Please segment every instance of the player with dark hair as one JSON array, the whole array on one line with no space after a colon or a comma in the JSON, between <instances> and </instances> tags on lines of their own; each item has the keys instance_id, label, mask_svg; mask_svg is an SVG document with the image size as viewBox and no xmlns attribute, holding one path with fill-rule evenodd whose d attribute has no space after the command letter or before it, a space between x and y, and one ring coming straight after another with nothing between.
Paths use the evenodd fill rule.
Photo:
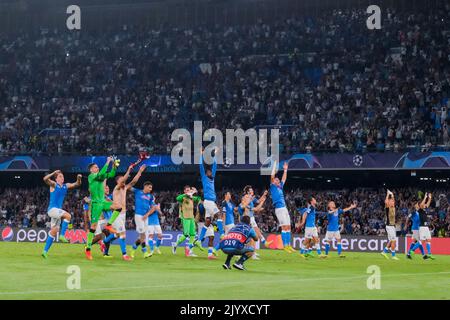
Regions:
<instances>
[{"instance_id":1,"label":"player with dark hair","mask_svg":"<svg viewBox=\"0 0 450 320\"><path fill-rule=\"evenodd\" d=\"M305 225L305 237L302 249L313 248L317 249L317 254L322 258L326 258L326 255L322 255L319 236L316 224L316 217L317 213L316 211L317 201L314 196L309 196L307 202L307 207L299 210L302 216L301 221L298 226L298 229L302 229ZM301 254L304 254L304 256L313 256L308 252L303 253L304 252L300 251Z\"/></svg>"},{"instance_id":2,"label":"player with dark hair","mask_svg":"<svg viewBox=\"0 0 450 320\"><path fill-rule=\"evenodd\" d=\"M127 191L131 189L138 181L142 174L146 168L145 164L139 168L138 172L132 180L128 184L127 181L134 166L130 166L124 176L120 176L120 175L116 177L116 185L113 191L113 203L115 207L120 207L121 209L120 214L113 224L115 230L116 238L119 238L119 242L122 254L122 259L126 261L130 261L131 259L127 254L125 238L126 240L126 229L125 225L126 215L126 201ZM107 242L105 238L105 242Z\"/></svg>"},{"instance_id":3,"label":"player with dark hair","mask_svg":"<svg viewBox=\"0 0 450 320\"><path fill-rule=\"evenodd\" d=\"M284 250L289 253L295 252L291 245L291 222L288 210L285 202L283 190L287 177L288 164L286 161L283 165L283 174L281 180L276 177L276 171L279 164L275 161L272 171L271 176L270 192L271 194L273 204L275 208L275 214L277 218L279 224L282 230L281 234Z\"/></svg>"},{"instance_id":4,"label":"player with dark hair","mask_svg":"<svg viewBox=\"0 0 450 320\"><path fill-rule=\"evenodd\" d=\"M328 211L327 216L328 220L327 231L325 237L325 254L328 255L330 247L330 241L336 240L337 244L337 252L339 257L344 258L345 256L341 254L342 252L341 237L339 229L339 221L340 215L344 214L344 213L356 208L356 203L352 203L349 207L343 209L341 208L337 208L334 201L329 201L328 206Z\"/></svg>"},{"instance_id":5,"label":"player with dark hair","mask_svg":"<svg viewBox=\"0 0 450 320\"><path fill-rule=\"evenodd\" d=\"M180 218L182 223L183 231L183 235L179 238L177 242L172 242L172 253L176 255L176 250L179 245L183 243L187 239L189 239L189 243L185 249L185 256L195 257L193 250L194 245L201 246L201 245L194 242L196 238L196 225L194 211L195 213L195 208L202 199L198 196L194 196L197 192L196 188L186 185L184 188L184 193L177 196L176 200L179 204L179 210Z\"/></svg>"},{"instance_id":6,"label":"player with dark hair","mask_svg":"<svg viewBox=\"0 0 450 320\"><path fill-rule=\"evenodd\" d=\"M149 257L153 254L147 252L146 244L148 228L148 217L151 212L152 214L155 208L152 208L153 196L151 193L153 187L151 183L147 181L143 184L143 189L131 188L134 193L135 199L135 214L134 219L135 221L136 231L138 234L138 238L133 245L130 253L130 257L133 258L135 257L135 252L140 245L143 254L145 259Z\"/></svg>"},{"instance_id":7,"label":"player with dark hair","mask_svg":"<svg viewBox=\"0 0 450 320\"><path fill-rule=\"evenodd\" d=\"M428 216L426 210L430 207L432 199L432 193L426 193L424 198L419 205L418 213L420 221L419 232L419 239L422 243L425 243L427 251L427 255L422 256L425 259L429 259L433 260L435 259L431 252L431 234L429 228L429 221Z\"/></svg>"},{"instance_id":8,"label":"player with dark hair","mask_svg":"<svg viewBox=\"0 0 450 320\"><path fill-rule=\"evenodd\" d=\"M91 247L95 234L96 228L103 211L114 210L105 228L111 233L116 233L112 225L119 215L120 213L121 207L116 205L111 202L105 200L105 185L104 181L115 176L117 168L120 162L118 160L114 161L112 157L108 157L106 162L101 171L96 163L91 163L88 167L90 174L88 177L90 197L91 197L90 212L90 228L87 237L87 244L85 248L85 253L88 260L92 260ZM111 171L108 173L108 167L111 162L113 162Z\"/></svg>"},{"instance_id":9,"label":"player with dark hair","mask_svg":"<svg viewBox=\"0 0 450 320\"><path fill-rule=\"evenodd\" d=\"M396 256L396 228L395 230L396 217L395 198L393 193L388 189L385 200L385 205L386 215L385 219L387 236L388 236L388 241L387 245L381 253L386 259L389 259L388 255L389 249L391 252L392 260L400 260Z\"/></svg>"},{"instance_id":10,"label":"player with dark hair","mask_svg":"<svg viewBox=\"0 0 450 320\"><path fill-rule=\"evenodd\" d=\"M224 269L230 269L231 259L235 256L241 256L239 260L233 264L233 267L239 270L245 270L244 264L246 260L252 256L254 251L253 247L247 245L250 240L257 241L258 239L256 233L250 224L250 216L243 216L240 223L239 223L228 232L220 242L219 248L228 256L223 266Z\"/></svg>"},{"instance_id":11,"label":"player with dark hair","mask_svg":"<svg viewBox=\"0 0 450 320\"><path fill-rule=\"evenodd\" d=\"M213 247L214 237L214 229L212 223L214 216L220 212L217 206L216 202L215 181L215 177L217 169L217 163L216 158L214 155L212 167L211 169L205 169L204 162L203 150L202 148L200 159L200 172L203 190L203 205L205 209L205 223L200 232L199 239L200 243L202 243L206 236L209 238L208 249L208 259L215 259L216 253L217 255L215 248ZM223 221L219 218L217 222L219 233L223 233ZM217 152L217 149L214 151Z\"/></svg>"},{"instance_id":12,"label":"player with dark hair","mask_svg":"<svg viewBox=\"0 0 450 320\"><path fill-rule=\"evenodd\" d=\"M413 256L415 250L419 248L424 259L428 258L429 257L425 258L425 253L424 248L420 240L419 234L420 222L420 216L418 211L420 210L420 206L418 200L414 205L414 211L408 215L405 225L408 226L410 220L411 222L412 241L409 249L407 253L407 257L408 259L412 259L412 254Z\"/></svg>"}]
</instances>

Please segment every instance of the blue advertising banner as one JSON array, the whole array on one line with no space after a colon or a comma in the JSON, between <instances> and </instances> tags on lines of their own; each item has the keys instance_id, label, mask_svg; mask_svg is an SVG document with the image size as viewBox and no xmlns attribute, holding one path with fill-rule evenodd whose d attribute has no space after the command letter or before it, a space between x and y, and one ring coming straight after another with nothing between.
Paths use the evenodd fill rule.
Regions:
<instances>
[{"instance_id":1,"label":"blue advertising banner","mask_svg":"<svg viewBox=\"0 0 450 320\"><path fill-rule=\"evenodd\" d=\"M288 161L290 170L326 170L383 169L387 170L392 169L450 169L450 152L428 152L384 153L349 154L339 153L316 154L312 153L280 156L280 167L284 161ZM88 164L94 162L101 166L106 162L106 156L0 156L0 171L43 171L59 169L66 172L80 173L87 172ZM154 155L142 162L146 164L148 172L160 173L169 172L175 173L190 172L196 172L198 169L196 164L174 164L170 156L166 155ZM224 171L257 171L272 164L269 158L266 163L248 164L232 164L227 158L224 164L219 164L219 170ZM132 163L136 161L138 157L126 156L117 156L122 161L119 171L123 172Z\"/></svg>"}]
</instances>

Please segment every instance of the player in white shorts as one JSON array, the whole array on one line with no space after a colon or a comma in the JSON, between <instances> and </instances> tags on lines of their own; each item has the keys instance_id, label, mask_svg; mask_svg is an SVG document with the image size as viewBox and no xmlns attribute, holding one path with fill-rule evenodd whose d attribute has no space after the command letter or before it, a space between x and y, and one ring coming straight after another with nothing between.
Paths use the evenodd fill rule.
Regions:
<instances>
[{"instance_id":1,"label":"player in white shorts","mask_svg":"<svg viewBox=\"0 0 450 320\"><path fill-rule=\"evenodd\" d=\"M271 241L268 244L262 233L257 225L254 214L263 210L263 206L266 199L267 190L259 200L254 197L253 191L251 187L247 186L244 190L244 195L241 202L238 207L238 211L241 217L246 216L250 216L250 224L255 231L259 240L264 244L270 245ZM256 252L256 242L251 238L248 244L254 249L252 259L259 259L258 256L259 256Z\"/></svg>"},{"instance_id":2,"label":"player in white shorts","mask_svg":"<svg viewBox=\"0 0 450 320\"><path fill-rule=\"evenodd\" d=\"M258 199L256 197L253 190L252 186L248 185L244 188L244 194L250 196L249 213L251 225L254 229L260 241L263 245L268 246L273 242L271 241L267 242L256 222L255 214L263 211L264 210L263 206L265 201L267 197L268 191L264 191L263 195ZM255 251L254 257L257 255Z\"/></svg>"},{"instance_id":3,"label":"player in white shorts","mask_svg":"<svg viewBox=\"0 0 450 320\"><path fill-rule=\"evenodd\" d=\"M159 254L161 254L160 247L162 239L162 230L160 224L159 218L159 214L161 214L161 210L160 205L155 203L155 197L151 204L151 209L148 215L148 227L147 236L148 242L150 249L150 255L153 255L153 251L155 251ZM156 248L155 245L155 234L156 236Z\"/></svg>"},{"instance_id":4,"label":"player in white shorts","mask_svg":"<svg viewBox=\"0 0 450 320\"><path fill-rule=\"evenodd\" d=\"M122 253L122 259L126 261L130 261L132 259L127 255L126 246L126 229L125 225L126 221L126 203L127 191L131 189L138 181L146 167L144 164L139 169L139 170L135 177L128 184L126 183L134 166L130 166L124 176L116 176L116 185L113 191L113 206L121 208L121 212L113 224L113 228L117 231L116 235L119 239L119 242ZM107 242L105 238L105 243Z\"/></svg>"},{"instance_id":5,"label":"player in white shorts","mask_svg":"<svg viewBox=\"0 0 450 320\"><path fill-rule=\"evenodd\" d=\"M396 233L396 229L395 227L396 221L395 198L393 193L388 189L385 200L386 220L386 230L388 238L388 244L381 253L386 259L389 259L388 255L389 249L391 252L392 260L400 260L396 256L396 239L397 241Z\"/></svg>"},{"instance_id":6,"label":"player in white shorts","mask_svg":"<svg viewBox=\"0 0 450 320\"><path fill-rule=\"evenodd\" d=\"M291 245L291 222L288 210L287 209L284 197L283 189L287 178L288 163L284 161L283 168L283 174L281 180L276 177L276 172L278 168L278 163L279 162L275 161L272 169L271 178L270 191L273 204L275 208L275 214L277 218L279 224L282 230L281 234L283 246L285 251L289 253L295 252Z\"/></svg>"},{"instance_id":7,"label":"player in white shorts","mask_svg":"<svg viewBox=\"0 0 450 320\"><path fill-rule=\"evenodd\" d=\"M143 185L143 189L134 188L130 189L134 192L135 200L135 213L134 220L135 218L136 231L138 234L138 238L132 246L130 253L131 258L135 258L135 253L138 247L141 246L141 250L145 258L151 257L152 253L147 252L148 224L148 220L149 215L153 213L155 209L152 207L154 199L153 194L152 196L153 185L150 181L146 181Z\"/></svg>"},{"instance_id":8,"label":"player in white shorts","mask_svg":"<svg viewBox=\"0 0 450 320\"><path fill-rule=\"evenodd\" d=\"M216 147L211 168L205 168L204 164L203 149L201 150L201 154L199 164L201 179L202 183L204 200L202 205L205 211L205 222L200 231L199 240L201 244L206 237L209 237L208 250L208 259L216 259L217 253L213 245L214 237L214 229L212 223L214 216L220 212L216 204L215 178L217 167L217 163L215 155L218 150ZM217 222L219 233L223 233L223 221L219 218Z\"/></svg>"},{"instance_id":9,"label":"player in white shorts","mask_svg":"<svg viewBox=\"0 0 450 320\"><path fill-rule=\"evenodd\" d=\"M420 207L418 211L419 217L420 218L419 225L419 239L425 246L427 250L427 254L422 257L425 259L429 259L433 260L436 258L432 255L431 248L431 239L432 241L431 233L429 229L429 221L428 216L426 210L430 207L432 199L432 193L426 193L424 198L419 205Z\"/></svg>"},{"instance_id":10,"label":"player in white shorts","mask_svg":"<svg viewBox=\"0 0 450 320\"><path fill-rule=\"evenodd\" d=\"M313 196L309 196L307 202L307 207L299 210L302 216L301 221L297 227L300 231L304 225L305 227L305 238L300 253L304 257L313 257L311 252L313 248L315 248L320 258L326 258L327 256L322 254L321 250L320 241L316 224L316 216L317 214L316 210L317 202Z\"/></svg>"},{"instance_id":11,"label":"player in white shorts","mask_svg":"<svg viewBox=\"0 0 450 320\"><path fill-rule=\"evenodd\" d=\"M64 175L59 169L43 177L44 182L49 186L50 195L50 199L47 211L48 216L51 218L51 229L47 238L45 246L41 255L46 259L48 256L48 252L58 232L60 233L59 238L60 241L67 243L68 241L65 237L65 233L70 222L71 214L64 210L62 208L67 191L79 187L81 184L81 180L82 176L78 174L76 183L64 183ZM50 179L55 176L55 180Z\"/></svg>"},{"instance_id":12,"label":"player in white shorts","mask_svg":"<svg viewBox=\"0 0 450 320\"><path fill-rule=\"evenodd\" d=\"M342 252L341 237L339 229L339 221L340 215L353 209L356 208L356 203L354 203L348 207L343 209L336 207L335 201L330 201L328 204L328 211L327 215L328 219L327 231L325 237L325 254L328 255L330 247L330 242L335 239L337 243L337 248L338 256L342 258L346 256L341 254Z\"/></svg>"}]
</instances>

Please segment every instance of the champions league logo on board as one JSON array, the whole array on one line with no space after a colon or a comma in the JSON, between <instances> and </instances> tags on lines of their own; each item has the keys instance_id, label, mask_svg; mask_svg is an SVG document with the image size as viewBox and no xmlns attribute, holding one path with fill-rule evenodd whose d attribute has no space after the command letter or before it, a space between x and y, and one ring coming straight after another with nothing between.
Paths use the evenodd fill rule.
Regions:
<instances>
[{"instance_id":1,"label":"champions league logo on board","mask_svg":"<svg viewBox=\"0 0 450 320\"><path fill-rule=\"evenodd\" d=\"M363 157L360 155L355 155L353 158L353 164L358 167L360 167L363 163Z\"/></svg>"}]
</instances>

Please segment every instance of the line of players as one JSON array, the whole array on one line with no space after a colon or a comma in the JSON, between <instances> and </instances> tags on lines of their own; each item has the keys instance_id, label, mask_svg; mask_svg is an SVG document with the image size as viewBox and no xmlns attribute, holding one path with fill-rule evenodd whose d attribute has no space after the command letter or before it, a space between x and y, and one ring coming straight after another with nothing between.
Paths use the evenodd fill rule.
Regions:
<instances>
[{"instance_id":1,"label":"line of players","mask_svg":"<svg viewBox=\"0 0 450 320\"><path fill-rule=\"evenodd\" d=\"M124 176L115 176L119 162L109 158L101 170L96 164L89 165L89 189L91 196L84 199L85 225L89 225L87 244L85 251L87 259L92 260L91 250L92 244L99 243L104 258L109 258L109 245L118 238L123 259L128 261L134 258L136 250L140 247L145 259L152 256L154 252L161 253L159 247L162 240L162 232L159 222L158 214L161 210L152 193L153 185L146 181L142 190L134 188L146 166L142 165L132 181L127 183L134 165L130 166ZM179 204L179 216L182 222L183 234L172 246L172 252L176 254L176 248L186 241L185 256L195 256L194 247L203 250L201 243L208 237L208 259L216 259L217 251L221 250L228 255L224 268L229 269L231 257L237 255L259 259L255 249L256 240L269 247L270 242L265 239L257 225L255 215L263 210L268 193L266 190L258 200L251 186L246 186L240 204L236 207L231 200L231 193L227 192L220 211L216 204L217 200L214 183L217 166L215 158L211 168L205 168L202 149L200 160L200 172L204 194L204 201L198 195L195 187L185 186L182 194L176 199ZM307 207L297 209L301 217L296 226L297 232L305 227L305 238L301 245L300 254L304 258L313 256L311 251L316 250L320 258L328 257L331 241L336 240L338 256L343 257L339 227L340 215L357 207L355 202L345 209L337 208L334 201L328 202L328 212L316 212L317 200L311 195L307 200ZM67 242L64 235L71 218L71 214L61 208L67 191L80 186L82 177L78 174L76 183L64 184L64 175L58 170L44 177L44 181L50 186L50 201L47 214L51 217L51 230L43 251L42 256L47 258L49 250L59 230L61 242ZM276 177L277 162L274 164L269 189L278 222L281 228L281 237L284 251L291 253L295 252L291 245L291 221L285 202L283 190L287 177L288 163L284 162L282 179ZM411 258L414 251L419 248L425 259L435 259L431 254L431 237L428 227L426 209L430 206L432 195L427 193L416 205L416 211L408 217L412 220L413 241L406 257ZM389 259L388 253L391 252L392 259L398 260L395 254L396 243L395 224L395 199L393 193L388 190L385 201L386 213L386 229L388 237L388 244L381 254ZM128 257L125 239L126 193L131 190L135 194L135 218L136 230L139 235ZM316 222L317 216L322 214L327 216L328 224L325 239L325 254L322 253ZM213 219L217 216L216 223L221 239L217 246L213 247L214 237ZM115 177L116 185L111 196L105 180ZM234 266L242 271L246 257ZM422 242L426 243L427 254L424 253ZM199 222L199 216L204 216L204 223ZM236 217L240 217L240 223L235 224ZM112 161L112 169L107 172ZM302 205L296 201L297 208ZM197 234L196 225L201 232Z\"/></svg>"}]
</instances>

